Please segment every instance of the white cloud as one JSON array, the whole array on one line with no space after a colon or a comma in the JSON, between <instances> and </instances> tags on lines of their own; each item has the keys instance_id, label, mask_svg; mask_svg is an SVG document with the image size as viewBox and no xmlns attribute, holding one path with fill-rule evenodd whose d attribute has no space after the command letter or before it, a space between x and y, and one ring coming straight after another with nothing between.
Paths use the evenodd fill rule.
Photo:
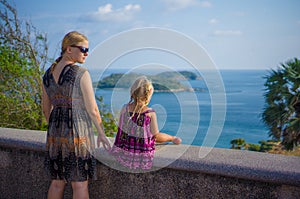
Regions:
<instances>
[{"instance_id":1,"label":"white cloud","mask_svg":"<svg viewBox=\"0 0 300 199\"><path fill-rule=\"evenodd\" d=\"M175 11L187 8L193 6L198 6L205 7L207 8L212 6L212 4L208 1L200 1L200 2L196 0L162 0L166 5L168 10L173 11Z\"/></svg>"},{"instance_id":2,"label":"white cloud","mask_svg":"<svg viewBox=\"0 0 300 199\"><path fill-rule=\"evenodd\" d=\"M238 30L217 30L212 33L216 36L238 36L242 35L242 31Z\"/></svg>"},{"instance_id":3,"label":"white cloud","mask_svg":"<svg viewBox=\"0 0 300 199\"><path fill-rule=\"evenodd\" d=\"M93 12L84 17L88 20L105 21L113 21L118 22L129 21L133 19L135 14L141 10L141 6L137 4L129 4L123 7L124 8L113 9L113 8L112 4L107 4L103 6L100 6L96 12Z\"/></svg>"},{"instance_id":4,"label":"white cloud","mask_svg":"<svg viewBox=\"0 0 300 199\"><path fill-rule=\"evenodd\" d=\"M215 18L211 18L213 19L210 19L208 23L213 25L214 24L220 23L219 22L219 20Z\"/></svg>"},{"instance_id":5,"label":"white cloud","mask_svg":"<svg viewBox=\"0 0 300 199\"><path fill-rule=\"evenodd\" d=\"M98 8L98 14L100 15L104 15L112 12L112 5L110 4L105 4L107 5Z\"/></svg>"}]
</instances>

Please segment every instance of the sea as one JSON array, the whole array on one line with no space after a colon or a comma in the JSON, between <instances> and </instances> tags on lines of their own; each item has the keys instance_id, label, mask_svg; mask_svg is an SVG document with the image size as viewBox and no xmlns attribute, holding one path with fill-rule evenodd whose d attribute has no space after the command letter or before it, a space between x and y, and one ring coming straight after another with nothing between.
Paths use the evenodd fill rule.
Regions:
<instances>
[{"instance_id":1,"label":"sea","mask_svg":"<svg viewBox=\"0 0 300 199\"><path fill-rule=\"evenodd\" d=\"M215 104L213 92L206 83L205 79L200 79L181 82L199 90L192 92L185 91L183 92L154 92L149 106L156 110L159 128L161 132L181 137L184 144L199 146L206 146L218 148L231 148L230 140L242 138L248 143L258 144L259 141L269 139L268 130L262 121L261 116L264 106L264 87L265 77L269 72L266 70L219 70L222 85L214 85L223 87L225 92L221 93L225 100L221 103ZM95 89L95 95L103 97L104 102L118 121L119 112L123 105L129 101L129 89ZM113 73L126 73L125 69L111 69L104 72L90 70L91 75L93 82L97 81Z\"/></svg>"}]
</instances>

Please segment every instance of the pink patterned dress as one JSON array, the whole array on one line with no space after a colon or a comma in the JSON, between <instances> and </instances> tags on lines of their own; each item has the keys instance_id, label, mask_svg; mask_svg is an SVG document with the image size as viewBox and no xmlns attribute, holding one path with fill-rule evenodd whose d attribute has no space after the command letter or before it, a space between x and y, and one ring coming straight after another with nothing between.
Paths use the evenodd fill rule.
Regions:
<instances>
[{"instance_id":1,"label":"pink patterned dress","mask_svg":"<svg viewBox=\"0 0 300 199\"><path fill-rule=\"evenodd\" d=\"M153 160L155 149L155 138L150 130L151 117L146 114L155 111L151 109L141 113L140 114L136 113L133 116L133 113L128 111L128 105L126 105L125 109L123 108L120 118L118 130L112 150L113 154L119 163L124 166L130 169L135 170L147 170L152 168Z\"/></svg>"}]
</instances>

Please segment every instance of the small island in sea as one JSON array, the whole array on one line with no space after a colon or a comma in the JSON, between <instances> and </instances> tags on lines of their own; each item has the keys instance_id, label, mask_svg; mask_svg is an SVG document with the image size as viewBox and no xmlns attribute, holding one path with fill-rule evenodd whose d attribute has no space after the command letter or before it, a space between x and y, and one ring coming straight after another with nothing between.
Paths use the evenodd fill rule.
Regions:
<instances>
[{"instance_id":1,"label":"small island in sea","mask_svg":"<svg viewBox=\"0 0 300 199\"><path fill-rule=\"evenodd\" d=\"M183 81L188 80L202 80L201 76L189 71L179 71L177 72L173 71L167 72L162 72L155 75L144 75L151 80L154 87L155 92L169 92L192 91L203 91L203 89L196 88L192 88L184 84ZM126 89L130 87L137 77L143 76L143 74L137 73L114 73L93 84L94 86L100 89Z\"/></svg>"}]
</instances>

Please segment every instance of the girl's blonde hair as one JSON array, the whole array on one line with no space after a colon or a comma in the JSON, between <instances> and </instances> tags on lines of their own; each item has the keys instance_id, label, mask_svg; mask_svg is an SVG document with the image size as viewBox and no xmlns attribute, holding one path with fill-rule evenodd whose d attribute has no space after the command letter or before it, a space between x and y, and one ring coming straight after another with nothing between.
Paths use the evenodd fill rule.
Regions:
<instances>
[{"instance_id":1,"label":"girl's blonde hair","mask_svg":"<svg viewBox=\"0 0 300 199\"><path fill-rule=\"evenodd\" d=\"M130 102L128 103L135 102L135 106L133 111L133 115L136 113L140 113L143 107L147 106L150 101L151 94L153 90L153 86L150 80L148 80L146 76L142 76L138 78L137 78L131 87L130 92L131 97L130 98Z\"/></svg>"},{"instance_id":2,"label":"girl's blonde hair","mask_svg":"<svg viewBox=\"0 0 300 199\"><path fill-rule=\"evenodd\" d=\"M64 37L62 41L61 47L61 51L60 58L59 56L51 66L51 71L53 71L58 62L62 59L62 57L66 50L68 46L77 45L78 43L88 41L88 38L84 35L83 34L76 31L72 31L68 33L67 33Z\"/></svg>"}]
</instances>

